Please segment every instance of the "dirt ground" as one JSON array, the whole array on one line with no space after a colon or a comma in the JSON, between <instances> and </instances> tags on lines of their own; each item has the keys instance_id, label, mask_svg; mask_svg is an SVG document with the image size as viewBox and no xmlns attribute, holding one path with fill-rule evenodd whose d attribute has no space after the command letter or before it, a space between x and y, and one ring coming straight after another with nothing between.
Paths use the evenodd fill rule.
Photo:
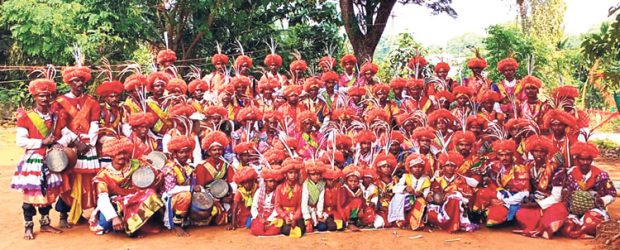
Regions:
<instances>
[{"instance_id":1,"label":"dirt ground","mask_svg":"<svg viewBox=\"0 0 620 250\"><path fill-rule=\"evenodd\" d=\"M553 240L534 239L512 234L509 228L490 230L484 228L474 233L466 233L450 234L439 231L430 233L391 229L364 231L357 233L350 232L315 234L307 235L300 239L290 239L286 237L253 237L246 228L235 231L227 231L222 227L189 228L190 238L177 238L173 232L164 231L155 235L149 235L141 239L132 239L120 234L110 234L98 236L89 231L87 225L79 225L59 235L39 232L37 217L35 221L36 240L32 241L23 241L23 220L21 208L21 194L9 188L11 177L22 152L14 143L14 129L0 129L0 203L5 209L0 215L0 249L36 249L33 247L48 249L76 249L80 248L93 249L171 249L178 247L185 249L286 249L393 249L403 247L421 249L517 249L521 250L526 249L602 249L593 240L574 240L563 238L557 238ZM620 169L616 168L618 162L599 161L596 164L610 171L614 180L620 180ZM610 208L613 219L620 217L620 203L616 202ZM52 212L52 224L58 224L58 213Z\"/></svg>"}]
</instances>

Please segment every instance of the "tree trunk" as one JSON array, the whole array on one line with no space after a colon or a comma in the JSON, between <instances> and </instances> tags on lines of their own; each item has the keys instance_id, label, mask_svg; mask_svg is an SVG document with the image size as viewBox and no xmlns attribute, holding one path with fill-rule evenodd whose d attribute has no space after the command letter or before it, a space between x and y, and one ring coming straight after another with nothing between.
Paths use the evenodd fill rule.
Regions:
<instances>
[{"instance_id":1,"label":"tree trunk","mask_svg":"<svg viewBox=\"0 0 620 250\"><path fill-rule=\"evenodd\" d=\"M340 0L341 16L347 35L354 51L354 53L360 63L368 60L372 60L373 55L385 28L387 21L396 2L396 0L373 0L376 1L380 1L379 6L376 12L367 12L365 17L359 17L368 20L373 20L372 23L367 23L365 29L367 29L362 31L354 10L354 0Z\"/></svg>"}]
</instances>

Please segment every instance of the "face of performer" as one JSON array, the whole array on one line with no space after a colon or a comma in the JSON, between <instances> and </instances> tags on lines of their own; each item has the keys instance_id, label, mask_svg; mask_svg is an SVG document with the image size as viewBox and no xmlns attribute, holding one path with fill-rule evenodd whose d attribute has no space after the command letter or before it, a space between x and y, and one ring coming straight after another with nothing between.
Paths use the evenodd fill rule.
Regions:
<instances>
[{"instance_id":1,"label":"face of performer","mask_svg":"<svg viewBox=\"0 0 620 250\"><path fill-rule=\"evenodd\" d=\"M354 104L359 105L361 103L362 97L361 95L353 95L351 96L350 96L352 101L353 101Z\"/></svg>"},{"instance_id":2,"label":"face of performer","mask_svg":"<svg viewBox=\"0 0 620 250\"><path fill-rule=\"evenodd\" d=\"M427 138L420 138L418 141L420 149L420 152L424 152L426 153L430 150L431 140Z\"/></svg>"},{"instance_id":3,"label":"face of performer","mask_svg":"<svg viewBox=\"0 0 620 250\"><path fill-rule=\"evenodd\" d=\"M240 73L240 74L244 75L248 75L250 69L248 64L247 62L240 65L239 69Z\"/></svg>"},{"instance_id":4,"label":"face of performer","mask_svg":"<svg viewBox=\"0 0 620 250\"><path fill-rule=\"evenodd\" d=\"M224 105L228 105L231 101L232 95L228 93L225 93L221 96L221 100Z\"/></svg>"},{"instance_id":5,"label":"face of performer","mask_svg":"<svg viewBox=\"0 0 620 250\"><path fill-rule=\"evenodd\" d=\"M330 67L326 64L328 63L322 63L324 64L320 64L322 65L320 66L323 73L328 72L331 70Z\"/></svg>"},{"instance_id":6,"label":"face of performer","mask_svg":"<svg viewBox=\"0 0 620 250\"><path fill-rule=\"evenodd\" d=\"M335 185L335 180L331 179L325 179L325 186L328 188L333 188Z\"/></svg>"},{"instance_id":7,"label":"face of performer","mask_svg":"<svg viewBox=\"0 0 620 250\"><path fill-rule=\"evenodd\" d=\"M575 159L575 163L574 164L579 167L580 171L585 174L589 172L590 171L593 160L593 158L588 156L584 156L578 155L573 159Z\"/></svg>"},{"instance_id":8,"label":"face of performer","mask_svg":"<svg viewBox=\"0 0 620 250\"><path fill-rule=\"evenodd\" d=\"M248 152L244 152L238 155L239 161L243 164L248 164L250 162L251 158L249 153Z\"/></svg>"},{"instance_id":9,"label":"face of performer","mask_svg":"<svg viewBox=\"0 0 620 250\"><path fill-rule=\"evenodd\" d=\"M446 70L442 68L443 69L439 69L437 73L437 76L441 79L446 79L446 78L448 74L448 70L447 72Z\"/></svg>"},{"instance_id":10,"label":"face of performer","mask_svg":"<svg viewBox=\"0 0 620 250\"><path fill-rule=\"evenodd\" d=\"M146 138L146 136L148 132L149 128L146 126L134 126L133 125L132 130L136 135L138 138L142 138L142 139Z\"/></svg>"},{"instance_id":11,"label":"face of performer","mask_svg":"<svg viewBox=\"0 0 620 250\"><path fill-rule=\"evenodd\" d=\"M273 89L269 88L262 90L262 94L263 98L268 99L273 99Z\"/></svg>"},{"instance_id":12,"label":"face of performer","mask_svg":"<svg viewBox=\"0 0 620 250\"><path fill-rule=\"evenodd\" d=\"M273 191L274 190L275 190L277 184L276 180L272 179L267 179L269 180L264 180L265 188L268 193Z\"/></svg>"},{"instance_id":13,"label":"face of performer","mask_svg":"<svg viewBox=\"0 0 620 250\"><path fill-rule=\"evenodd\" d=\"M269 65L269 69L272 74L276 74L279 67L276 63L273 63Z\"/></svg>"},{"instance_id":14,"label":"face of performer","mask_svg":"<svg viewBox=\"0 0 620 250\"><path fill-rule=\"evenodd\" d=\"M255 182L254 180L247 180L249 181L245 181L241 183L241 187L242 186L244 187L246 191L252 190L254 186Z\"/></svg>"},{"instance_id":15,"label":"face of performer","mask_svg":"<svg viewBox=\"0 0 620 250\"><path fill-rule=\"evenodd\" d=\"M185 147L181 149L172 153L174 158L180 162L181 163L186 163L188 160L191 154L191 148L189 147Z\"/></svg>"},{"instance_id":16,"label":"face of performer","mask_svg":"<svg viewBox=\"0 0 620 250\"><path fill-rule=\"evenodd\" d=\"M182 93L182 89L180 88L173 88L169 91L169 95L180 96L180 95L184 95L184 93Z\"/></svg>"},{"instance_id":17,"label":"face of performer","mask_svg":"<svg viewBox=\"0 0 620 250\"><path fill-rule=\"evenodd\" d=\"M458 148L458 152L464 157L468 157L471 151L472 146L469 142L465 141L461 141L457 143Z\"/></svg>"},{"instance_id":18,"label":"face of performer","mask_svg":"<svg viewBox=\"0 0 620 250\"><path fill-rule=\"evenodd\" d=\"M511 166L513 162L513 152L509 151L499 151L497 154L497 156L500 162L505 166Z\"/></svg>"},{"instance_id":19,"label":"face of performer","mask_svg":"<svg viewBox=\"0 0 620 250\"><path fill-rule=\"evenodd\" d=\"M268 132L269 131L273 131L277 130L278 126L278 124L277 119L271 118L267 119L265 119L265 126Z\"/></svg>"},{"instance_id":20,"label":"face of performer","mask_svg":"<svg viewBox=\"0 0 620 250\"><path fill-rule=\"evenodd\" d=\"M422 176L424 168L424 164L416 164L409 169L411 169L411 173L414 177L419 178Z\"/></svg>"},{"instance_id":21,"label":"face of performer","mask_svg":"<svg viewBox=\"0 0 620 250\"><path fill-rule=\"evenodd\" d=\"M364 176L362 179L362 184L366 187L367 187L371 184L373 183L373 178L371 177Z\"/></svg>"},{"instance_id":22,"label":"face of performer","mask_svg":"<svg viewBox=\"0 0 620 250\"><path fill-rule=\"evenodd\" d=\"M457 98L457 104L459 107L463 107L467 105L469 102L469 97L466 95L459 95Z\"/></svg>"},{"instance_id":23,"label":"face of performer","mask_svg":"<svg viewBox=\"0 0 620 250\"><path fill-rule=\"evenodd\" d=\"M118 106L119 102L119 95L116 93L110 93L109 95L105 97L105 102L109 105L114 107Z\"/></svg>"},{"instance_id":24,"label":"face of performer","mask_svg":"<svg viewBox=\"0 0 620 250\"><path fill-rule=\"evenodd\" d=\"M395 98L399 99L403 97L402 96L403 88L395 88L393 89Z\"/></svg>"},{"instance_id":25,"label":"face of performer","mask_svg":"<svg viewBox=\"0 0 620 250\"><path fill-rule=\"evenodd\" d=\"M483 101L481 104L481 108L482 108L487 112L489 112L493 111L493 107L495 102L491 101Z\"/></svg>"},{"instance_id":26,"label":"face of performer","mask_svg":"<svg viewBox=\"0 0 620 250\"><path fill-rule=\"evenodd\" d=\"M236 86L235 87L235 95L240 96L245 96L245 94L247 90L247 86L243 85L238 85Z\"/></svg>"},{"instance_id":27,"label":"face of performer","mask_svg":"<svg viewBox=\"0 0 620 250\"><path fill-rule=\"evenodd\" d=\"M52 97L50 92L43 92L35 95L34 96L34 100L37 107L49 107L51 104Z\"/></svg>"},{"instance_id":28,"label":"face of performer","mask_svg":"<svg viewBox=\"0 0 620 250\"><path fill-rule=\"evenodd\" d=\"M113 167L117 170L119 170L123 168L129 161L129 152L124 151L119 153L112 158Z\"/></svg>"},{"instance_id":29,"label":"face of performer","mask_svg":"<svg viewBox=\"0 0 620 250\"><path fill-rule=\"evenodd\" d=\"M225 68L226 64L222 61L217 61L214 66L215 66L216 71L221 72L219 73L223 73L225 70Z\"/></svg>"},{"instance_id":30,"label":"face of performer","mask_svg":"<svg viewBox=\"0 0 620 250\"><path fill-rule=\"evenodd\" d=\"M203 100L204 95L205 91L205 90L200 87L197 87L192 94L192 97L197 100Z\"/></svg>"},{"instance_id":31,"label":"face of performer","mask_svg":"<svg viewBox=\"0 0 620 250\"><path fill-rule=\"evenodd\" d=\"M209 148L208 153L209 156L218 159L216 158L220 158L223 154L223 147L220 145L214 145Z\"/></svg>"},{"instance_id":32,"label":"face of performer","mask_svg":"<svg viewBox=\"0 0 620 250\"><path fill-rule=\"evenodd\" d=\"M222 116L218 114L214 114L207 117L207 121L209 124L213 124L218 125L220 124L222 120Z\"/></svg>"},{"instance_id":33,"label":"face of performer","mask_svg":"<svg viewBox=\"0 0 620 250\"><path fill-rule=\"evenodd\" d=\"M299 78L303 77L304 72L303 69L298 69L300 68L296 69L295 68L294 72L297 78Z\"/></svg>"},{"instance_id":34,"label":"face of performer","mask_svg":"<svg viewBox=\"0 0 620 250\"><path fill-rule=\"evenodd\" d=\"M481 67L473 67L475 68L471 68L471 69L474 74L474 75L478 76L481 75L483 68Z\"/></svg>"},{"instance_id":35,"label":"face of performer","mask_svg":"<svg viewBox=\"0 0 620 250\"><path fill-rule=\"evenodd\" d=\"M511 81L514 79L515 73L515 68L511 66L508 66L507 68L506 66L502 72L503 77L504 76L506 80Z\"/></svg>"},{"instance_id":36,"label":"face of performer","mask_svg":"<svg viewBox=\"0 0 620 250\"><path fill-rule=\"evenodd\" d=\"M349 73L350 74L353 70L355 67L355 63L354 63L350 61L346 61L344 65L345 71Z\"/></svg>"},{"instance_id":37,"label":"face of performer","mask_svg":"<svg viewBox=\"0 0 620 250\"><path fill-rule=\"evenodd\" d=\"M575 99L573 98L566 98L564 99L566 103L564 106L564 111L568 112L572 112L574 108Z\"/></svg>"},{"instance_id":38,"label":"face of performer","mask_svg":"<svg viewBox=\"0 0 620 250\"><path fill-rule=\"evenodd\" d=\"M473 132L477 139L480 138L481 135L483 130L482 126L478 125L473 125L468 127L469 131Z\"/></svg>"},{"instance_id":39,"label":"face of performer","mask_svg":"<svg viewBox=\"0 0 620 250\"><path fill-rule=\"evenodd\" d=\"M349 175L346 179L346 184L349 188L349 189L353 190L357 190L359 187L359 177L355 175Z\"/></svg>"},{"instance_id":40,"label":"face of performer","mask_svg":"<svg viewBox=\"0 0 620 250\"><path fill-rule=\"evenodd\" d=\"M369 70L363 73L363 74L367 81L370 81L368 82L372 81L372 76L373 78L375 74L371 71Z\"/></svg>"},{"instance_id":41,"label":"face of performer","mask_svg":"<svg viewBox=\"0 0 620 250\"><path fill-rule=\"evenodd\" d=\"M167 68L174 65L174 62L166 61L161 64L161 65L163 68Z\"/></svg>"},{"instance_id":42,"label":"face of performer","mask_svg":"<svg viewBox=\"0 0 620 250\"><path fill-rule=\"evenodd\" d=\"M290 95L289 95L287 99L289 104L292 105L297 105L298 101L299 101L298 97L300 97L296 94L292 94Z\"/></svg>"},{"instance_id":43,"label":"face of performer","mask_svg":"<svg viewBox=\"0 0 620 250\"><path fill-rule=\"evenodd\" d=\"M152 94L156 96L162 96L164 92L165 82L161 81L157 81L152 84L151 89Z\"/></svg>"},{"instance_id":44,"label":"face of performer","mask_svg":"<svg viewBox=\"0 0 620 250\"><path fill-rule=\"evenodd\" d=\"M567 127L565 124L557 120L553 120L551 123L551 129L555 136L556 135L563 136Z\"/></svg>"},{"instance_id":45,"label":"face of performer","mask_svg":"<svg viewBox=\"0 0 620 250\"><path fill-rule=\"evenodd\" d=\"M440 107L445 109L449 109L450 102L446 99L444 98L442 98L438 100L439 104Z\"/></svg>"},{"instance_id":46,"label":"face of performer","mask_svg":"<svg viewBox=\"0 0 620 250\"><path fill-rule=\"evenodd\" d=\"M409 88L410 95L415 99L417 99L421 96L422 88L419 87L419 86L415 86L411 88Z\"/></svg>"},{"instance_id":47,"label":"face of performer","mask_svg":"<svg viewBox=\"0 0 620 250\"><path fill-rule=\"evenodd\" d=\"M441 132L445 135L448 130L448 121L445 119L439 119L436 123L436 129Z\"/></svg>"},{"instance_id":48,"label":"face of performer","mask_svg":"<svg viewBox=\"0 0 620 250\"><path fill-rule=\"evenodd\" d=\"M395 154L393 155L397 155L399 154L401 150L400 143L396 141L396 142L390 144L390 148L389 149L390 153Z\"/></svg>"},{"instance_id":49,"label":"face of performer","mask_svg":"<svg viewBox=\"0 0 620 250\"><path fill-rule=\"evenodd\" d=\"M403 124L403 128L408 132L412 132L416 127L414 122L408 121Z\"/></svg>"},{"instance_id":50,"label":"face of performer","mask_svg":"<svg viewBox=\"0 0 620 250\"><path fill-rule=\"evenodd\" d=\"M366 153L370 152L371 147L371 143L369 142L363 141L365 142L360 142L360 153L363 154L368 154Z\"/></svg>"},{"instance_id":51,"label":"face of performer","mask_svg":"<svg viewBox=\"0 0 620 250\"><path fill-rule=\"evenodd\" d=\"M534 100L538 98L539 89L534 86L527 86L525 89L525 94L528 99Z\"/></svg>"},{"instance_id":52,"label":"face of performer","mask_svg":"<svg viewBox=\"0 0 620 250\"><path fill-rule=\"evenodd\" d=\"M329 92L333 92L334 88L336 85L336 81L329 80L331 81L326 81L325 84L326 90L331 91Z\"/></svg>"},{"instance_id":53,"label":"face of performer","mask_svg":"<svg viewBox=\"0 0 620 250\"><path fill-rule=\"evenodd\" d=\"M447 177L452 177L454 174L457 166L453 163L445 163L447 164L443 165L443 174Z\"/></svg>"},{"instance_id":54,"label":"face of performer","mask_svg":"<svg viewBox=\"0 0 620 250\"><path fill-rule=\"evenodd\" d=\"M85 92L85 86L86 84L81 77L73 77L69 82L70 90L74 95L79 97L80 96Z\"/></svg>"},{"instance_id":55,"label":"face of performer","mask_svg":"<svg viewBox=\"0 0 620 250\"><path fill-rule=\"evenodd\" d=\"M321 178L320 172L316 171L313 171L308 173L308 178L310 178L310 180L314 183L318 183L318 182Z\"/></svg>"},{"instance_id":56,"label":"face of performer","mask_svg":"<svg viewBox=\"0 0 620 250\"><path fill-rule=\"evenodd\" d=\"M387 176L391 175L391 169L389 164L384 164L379 166L378 167L379 173L383 175L387 175Z\"/></svg>"},{"instance_id":57,"label":"face of performer","mask_svg":"<svg viewBox=\"0 0 620 250\"><path fill-rule=\"evenodd\" d=\"M538 165L541 165L545 163L546 161L547 155L547 151L542 148L535 148L537 149L533 149L530 151L535 161Z\"/></svg>"},{"instance_id":58,"label":"face of performer","mask_svg":"<svg viewBox=\"0 0 620 250\"><path fill-rule=\"evenodd\" d=\"M287 181L292 182L297 181L298 179L298 170L294 169L293 169L286 172L286 177Z\"/></svg>"},{"instance_id":59,"label":"face of performer","mask_svg":"<svg viewBox=\"0 0 620 250\"><path fill-rule=\"evenodd\" d=\"M301 125L302 129L305 133L312 133L314 130L314 125L315 125L313 121L308 119L309 120L306 120L302 121Z\"/></svg>"},{"instance_id":60,"label":"face of performer","mask_svg":"<svg viewBox=\"0 0 620 250\"><path fill-rule=\"evenodd\" d=\"M318 94L318 89L319 91L318 87L312 87L308 90L308 94L311 99L314 99Z\"/></svg>"},{"instance_id":61,"label":"face of performer","mask_svg":"<svg viewBox=\"0 0 620 250\"><path fill-rule=\"evenodd\" d=\"M376 97L380 100L378 101L383 102L387 101L388 95L388 93L384 91L379 91L377 92L376 93Z\"/></svg>"}]
</instances>

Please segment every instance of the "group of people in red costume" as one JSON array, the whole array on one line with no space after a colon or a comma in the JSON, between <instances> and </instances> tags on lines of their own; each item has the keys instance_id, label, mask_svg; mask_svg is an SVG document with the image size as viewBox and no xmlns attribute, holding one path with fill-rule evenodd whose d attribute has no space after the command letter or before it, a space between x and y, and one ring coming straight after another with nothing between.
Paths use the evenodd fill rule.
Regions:
<instances>
[{"instance_id":1,"label":"group of people in red costume","mask_svg":"<svg viewBox=\"0 0 620 250\"><path fill-rule=\"evenodd\" d=\"M177 59L175 51L163 50L157 54L157 70L145 75L135 64L122 72L123 83L109 74L109 79L93 83L91 68L80 64L62 69L62 81L69 86L69 93L58 93L52 73L31 81L28 89L35 102L33 109L17 111L16 143L26 151L11 181L11 188L23 192L24 239L34 239L34 218L39 211L40 232L59 233L78 223L87 223L97 235L115 231L135 236L158 232L163 228L175 231L177 236L188 236L193 227L220 225L232 230L243 228L257 237L283 234L293 238L315 231L359 231L364 228L439 229L453 233L487 227L510 226L516 234L549 239L555 236L586 238L593 236L598 224L610 219L606 209L616 198L616 191L607 172L592 164L599 154L597 147L589 142L589 116L574 105L579 93L575 87L567 85L545 90L543 82L533 75L517 77L518 62L512 58L501 59L496 70L505 77L500 83L485 78L486 60L479 56L469 59L467 65L472 75L459 81L447 77L451 67L444 61L431 66L423 56L416 56L408 61L409 74L384 82L376 76L380 68L372 62L361 62L349 53L338 60L330 55L319 59L317 75L310 75L307 62L299 57L282 70L282 57L273 51L264 58L261 75L257 78L253 58L242 54L230 62L229 56L219 53L210 57L214 70L206 75L194 66L184 78L173 64ZM59 173L48 171L46 155L51 149L73 148L77 154L75 166ZM194 194L207 191L215 181L225 181L230 191L205 210L199 209ZM151 167L156 177L148 187L136 187L131 179L136 168ZM585 193L593 199L593 206L585 212L572 211L574 193ZM155 169L147 156L156 151L168 156L162 168ZM60 215L60 224L52 226L49 215L53 204ZM89 84L98 84L94 95L85 92Z\"/></svg>"}]
</instances>

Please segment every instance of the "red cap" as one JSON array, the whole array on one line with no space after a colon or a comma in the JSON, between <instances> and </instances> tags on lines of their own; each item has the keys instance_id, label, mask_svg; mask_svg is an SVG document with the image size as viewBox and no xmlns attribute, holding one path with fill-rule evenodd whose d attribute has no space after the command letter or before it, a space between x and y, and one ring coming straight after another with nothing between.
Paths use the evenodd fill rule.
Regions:
<instances>
[{"instance_id":1,"label":"red cap","mask_svg":"<svg viewBox=\"0 0 620 250\"><path fill-rule=\"evenodd\" d=\"M160 50L157 56L157 63L161 65L167 62L171 62L174 63L177 59L176 53L173 51L169 49L165 49L167 50Z\"/></svg>"}]
</instances>

